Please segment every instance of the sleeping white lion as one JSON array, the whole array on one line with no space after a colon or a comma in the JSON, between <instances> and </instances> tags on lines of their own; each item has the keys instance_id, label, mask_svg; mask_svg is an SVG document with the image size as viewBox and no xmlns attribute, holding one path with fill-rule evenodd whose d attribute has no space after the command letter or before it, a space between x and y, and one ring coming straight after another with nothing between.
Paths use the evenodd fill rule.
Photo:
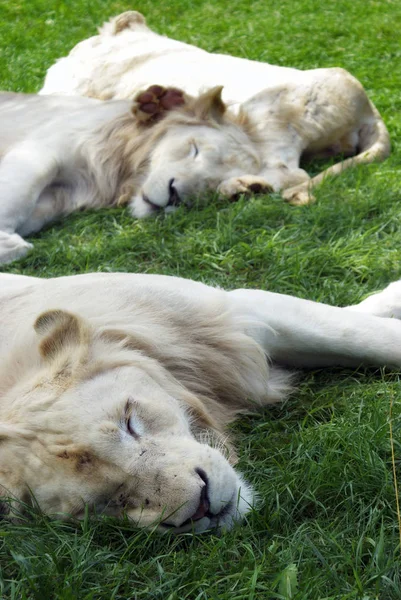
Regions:
<instances>
[{"instance_id":1,"label":"sleeping white lion","mask_svg":"<svg viewBox=\"0 0 401 600\"><path fill-rule=\"evenodd\" d=\"M298 366L348 365L401 365L401 282L397 282L358 305L342 309L260 290L238 290L227 292L188 280L165 276L97 273L46 280L0 273L0 490L3 497L2 514L19 507L19 501L38 504L48 515L83 517L87 508L117 517L126 514L138 527L157 526L162 530L202 531L211 527L230 528L253 504L253 490L234 469L235 455L225 428L240 412L283 399L290 389L292 375L277 367L277 363Z\"/></svg>"},{"instance_id":2,"label":"sleeping white lion","mask_svg":"<svg viewBox=\"0 0 401 600\"><path fill-rule=\"evenodd\" d=\"M120 99L133 98L138 91L154 83L166 86L175 86L194 96L213 86L223 86L223 100L229 108L241 117L246 131L256 137L260 164L256 173L245 163L240 177L234 176L219 188L229 196L249 191L252 179L257 175L256 189L283 191L283 198L294 204L304 204L314 200L310 190L327 175L337 175L344 169L358 164L384 160L390 152L390 144L387 130L377 110L369 100L361 84L347 72L340 68L327 68L302 71L220 54L212 54L193 46L157 34L149 29L143 16L135 11L127 11L104 24L98 35L81 42L65 57L57 61L48 71L41 94L81 95L104 99ZM318 156L355 156L334 165L311 179L305 170L299 168L301 155ZM160 198L156 202L164 208L164 199Z\"/></svg>"},{"instance_id":3,"label":"sleeping white lion","mask_svg":"<svg viewBox=\"0 0 401 600\"><path fill-rule=\"evenodd\" d=\"M244 172L256 174L248 185L253 189L260 179L256 176L260 169L261 159L255 136L244 127L241 119L228 112L221 100L221 88L216 88L193 98L176 89L152 86L137 96L135 103L126 100L103 102L92 99L0 93L0 265L25 255L31 246L21 237L39 230L51 220L83 208L100 207L129 203L134 216L141 217L162 209L169 211L208 190L224 190L227 184Z\"/></svg>"}]
</instances>

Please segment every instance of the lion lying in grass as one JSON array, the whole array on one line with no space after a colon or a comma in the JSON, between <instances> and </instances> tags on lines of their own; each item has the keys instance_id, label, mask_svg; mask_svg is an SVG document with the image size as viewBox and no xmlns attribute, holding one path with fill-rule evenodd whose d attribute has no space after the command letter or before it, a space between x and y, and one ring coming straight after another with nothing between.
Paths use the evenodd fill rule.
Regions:
<instances>
[{"instance_id":1,"label":"lion lying in grass","mask_svg":"<svg viewBox=\"0 0 401 600\"><path fill-rule=\"evenodd\" d=\"M125 514L141 528L156 525L162 530L201 531L213 527L230 528L253 504L253 490L233 468L235 455L225 427L241 412L281 400L289 393L292 375L277 367L277 363L293 366L355 365L401 365L401 283L397 282L358 305L342 309L260 290L238 290L227 292L188 280L165 276L97 273L46 280L0 273L0 488L3 496L2 513L20 509L19 502L38 504L48 515L83 517L87 508L118 517Z\"/></svg>"},{"instance_id":2,"label":"lion lying in grass","mask_svg":"<svg viewBox=\"0 0 401 600\"><path fill-rule=\"evenodd\" d=\"M220 96L221 88L215 88L193 99L176 89L153 86L138 95L135 102L125 100L106 102L85 98L47 97L0 92L0 265L25 255L31 246L21 237L39 230L51 220L83 208L101 207L129 203L134 216L140 217L163 208L168 211L208 190L225 190L230 181L245 171L256 174L260 169L260 157L255 139L239 119L226 110ZM256 176L252 181L253 188L258 180Z\"/></svg>"},{"instance_id":3,"label":"lion lying in grass","mask_svg":"<svg viewBox=\"0 0 401 600\"><path fill-rule=\"evenodd\" d=\"M193 95L215 86L223 86L223 100L240 118L246 131L257 143L259 167L255 170L244 164L240 177L227 175L219 190L229 196L256 190L282 190L283 198L294 204L304 204L312 201L311 188L328 175L337 175L344 169L358 164L384 160L390 152L390 144L387 130L377 110L369 100L361 84L347 72L339 68L327 68L302 71L219 54L212 54L195 47L157 34L149 29L143 16L134 10L122 14L103 25L99 34L78 44L67 57L61 59L48 70L42 94L82 95L103 99L120 99L133 98L138 91L154 83L166 86L176 86ZM311 179L305 170L299 168L301 155L318 156L355 156L332 166ZM164 208L166 204L165 196L155 196L155 203ZM143 204L140 212L151 212L151 208ZM180 180L176 178L179 193Z\"/></svg>"}]
</instances>

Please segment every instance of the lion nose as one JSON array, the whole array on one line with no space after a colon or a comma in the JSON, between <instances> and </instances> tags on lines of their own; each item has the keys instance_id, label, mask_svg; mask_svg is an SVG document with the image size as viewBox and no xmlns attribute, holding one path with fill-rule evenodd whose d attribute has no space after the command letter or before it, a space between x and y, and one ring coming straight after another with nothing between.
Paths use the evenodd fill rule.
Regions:
<instances>
[{"instance_id":1,"label":"lion nose","mask_svg":"<svg viewBox=\"0 0 401 600\"><path fill-rule=\"evenodd\" d=\"M175 178L171 178L169 182L168 187L169 193L169 197L168 201L167 206L178 206L181 202L181 200L176 188L174 184L175 182Z\"/></svg>"},{"instance_id":2,"label":"lion nose","mask_svg":"<svg viewBox=\"0 0 401 600\"><path fill-rule=\"evenodd\" d=\"M208 497L208 478L204 470L200 468L194 469L204 483L204 485L202 488L200 496L200 501L196 511L189 519L193 521L199 520L206 516L209 512L210 508L210 503Z\"/></svg>"}]
</instances>

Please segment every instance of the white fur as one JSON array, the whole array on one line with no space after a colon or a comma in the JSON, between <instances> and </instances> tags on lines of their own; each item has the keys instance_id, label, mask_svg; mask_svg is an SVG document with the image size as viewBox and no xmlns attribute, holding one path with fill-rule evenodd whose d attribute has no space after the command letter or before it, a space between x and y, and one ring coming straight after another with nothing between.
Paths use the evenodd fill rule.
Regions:
<instances>
[{"instance_id":1,"label":"white fur","mask_svg":"<svg viewBox=\"0 0 401 600\"><path fill-rule=\"evenodd\" d=\"M394 283L380 293L358 305L344 309L259 290L236 290L227 292L187 280L166 276L98 273L47 280L0 274L0 485L12 504L20 500L30 503L32 494L45 512L82 517L87 504L98 512L120 516L125 513L139 526L159 525L161 530L202 531L211 527L229 528L247 513L254 502L252 489L225 459L227 453L234 459L224 428L238 413L284 398L289 389L290 376L275 366L276 361L292 366L355 365L401 365L401 322L387 315L401 316L401 282Z\"/></svg>"}]
</instances>

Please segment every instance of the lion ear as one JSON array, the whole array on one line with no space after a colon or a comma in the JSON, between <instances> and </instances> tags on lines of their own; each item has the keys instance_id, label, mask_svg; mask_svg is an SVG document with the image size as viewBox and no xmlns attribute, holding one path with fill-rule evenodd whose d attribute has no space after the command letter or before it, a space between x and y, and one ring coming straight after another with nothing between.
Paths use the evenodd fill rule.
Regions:
<instances>
[{"instance_id":1,"label":"lion ear","mask_svg":"<svg viewBox=\"0 0 401 600\"><path fill-rule=\"evenodd\" d=\"M63 310L51 310L44 313L37 318L34 327L39 337L40 342L39 345L40 354L47 360L51 360L62 354L69 350L73 350L75 359L81 358L83 350L86 353L89 346L90 336L90 328L88 324L78 316Z\"/></svg>"},{"instance_id":2,"label":"lion ear","mask_svg":"<svg viewBox=\"0 0 401 600\"><path fill-rule=\"evenodd\" d=\"M217 86L210 89L206 92L200 95L194 102L193 109L196 115L202 119L212 118L217 121L221 120L226 110L226 106L222 99L222 94L223 86Z\"/></svg>"}]
</instances>

